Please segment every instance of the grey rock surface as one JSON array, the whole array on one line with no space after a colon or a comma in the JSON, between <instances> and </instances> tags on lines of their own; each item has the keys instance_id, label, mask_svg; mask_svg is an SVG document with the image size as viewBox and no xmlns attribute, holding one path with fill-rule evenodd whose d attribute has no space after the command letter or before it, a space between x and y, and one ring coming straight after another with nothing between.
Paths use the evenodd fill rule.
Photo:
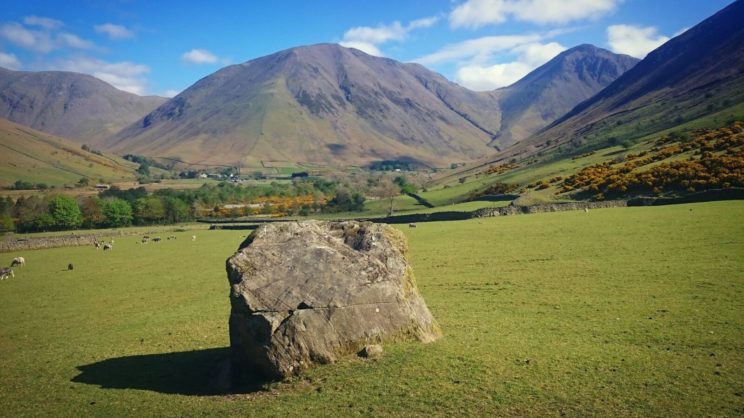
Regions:
<instances>
[{"instance_id":1,"label":"grey rock surface","mask_svg":"<svg viewBox=\"0 0 744 418\"><path fill-rule=\"evenodd\" d=\"M407 259L407 244L404 234L388 225L354 221L340 222L307 221L264 225L253 232L226 263L231 290L230 339L234 370L257 372L271 378L283 378L299 373L314 364L331 363L348 354L356 353L366 345L398 340L434 341L441 336L441 331L418 292L412 270Z\"/></svg>"}]
</instances>

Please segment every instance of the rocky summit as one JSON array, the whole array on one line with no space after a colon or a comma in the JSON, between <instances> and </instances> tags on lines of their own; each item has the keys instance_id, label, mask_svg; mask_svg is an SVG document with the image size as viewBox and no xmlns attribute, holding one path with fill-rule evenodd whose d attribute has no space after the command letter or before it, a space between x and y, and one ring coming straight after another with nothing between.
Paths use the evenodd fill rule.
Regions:
<instances>
[{"instance_id":1,"label":"rocky summit","mask_svg":"<svg viewBox=\"0 0 744 418\"><path fill-rule=\"evenodd\" d=\"M233 373L251 373L281 379L301 372L314 364L331 363L343 356L357 352L366 345L401 340L435 341L442 334L417 289L412 269L407 258L407 241L401 232L387 225L353 221L339 222L306 221L264 225L250 235L226 264L230 286L231 313L229 321Z\"/></svg>"}]
</instances>

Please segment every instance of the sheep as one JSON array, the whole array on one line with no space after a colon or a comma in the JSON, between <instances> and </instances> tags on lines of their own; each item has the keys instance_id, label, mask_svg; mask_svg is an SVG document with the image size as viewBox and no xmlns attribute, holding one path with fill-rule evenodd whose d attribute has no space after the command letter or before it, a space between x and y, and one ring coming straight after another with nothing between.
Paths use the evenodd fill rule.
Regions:
<instances>
[{"instance_id":1,"label":"sheep","mask_svg":"<svg viewBox=\"0 0 744 418\"><path fill-rule=\"evenodd\" d=\"M94 242L94 246L96 249L100 249L101 245L96 239Z\"/></svg>"},{"instance_id":2,"label":"sheep","mask_svg":"<svg viewBox=\"0 0 744 418\"><path fill-rule=\"evenodd\" d=\"M68 270L70 271L74 269L74 267L72 263L69 263L68 266Z\"/></svg>"},{"instance_id":3,"label":"sheep","mask_svg":"<svg viewBox=\"0 0 744 418\"><path fill-rule=\"evenodd\" d=\"M196 239L196 235L192 235L192 241L195 241Z\"/></svg>"},{"instance_id":4,"label":"sheep","mask_svg":"<svg viewBox=\"0 0 744 418\"><path fill-rule=\"evenodd\" d=\"M160 237L156 237L151 240L154 242L160 242L161 240L161 238Z\"/></svg>"},{"instance_id":5,"label":"sheep","mask_svg":"<svg viewBox=\"0 0 744 418\"><path fill-rule=\"evenodd\" d=\"M409 228L415 228L417 227L415 223L410 223L409 226Z\"/></svg>"},{"instance_id":6,"label":"sheep","mask_svg":"<svg viewBox=\"0 0 744 418\"><path fill-rule=\"evenodd\" d=\"M8 267L7 267L0 269L0 280L4 280L5 279L9 276L14 278L15 277L12 268Z\"/></svg>"},{"instance_id":7,"label":"sheep","mask_svg":"<svg viewBox=\"0 0 744 418\"><path fill-rule=\"evenodd\" d=\"M25 264L26 262L24 257L19 257L21 256L14 258L11 263L10 267L21 266L25 266Z\"/></svg>"},{"instance_id":8,"label":"sheep","mask_svg":"<svg viewBox=\"0 0 744 418\"><path fill-rule=\"evenodd\" d=\"M104 251L109 250L110 250L114 247L113 246L111 243L107 243L103 245L103 249Z\"/></svg>"},{"instance_id":9,"label":"sheep","mask_svg":"<svg viewBox=\"0 0 744 418\"><path fill-rule=\"evenodd\" d=\"M589 211L589 208L586 208L585 206L584 211L586 213L590 212Z\"/></svg>"}]
</instances>

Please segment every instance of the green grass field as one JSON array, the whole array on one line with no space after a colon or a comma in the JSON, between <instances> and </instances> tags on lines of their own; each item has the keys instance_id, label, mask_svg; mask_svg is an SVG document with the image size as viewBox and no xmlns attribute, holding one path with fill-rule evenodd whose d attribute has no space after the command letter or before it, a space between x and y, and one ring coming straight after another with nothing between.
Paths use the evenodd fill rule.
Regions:
<instances>
[{"instance_id":1,"label":"green grass field","mask_svg":"<svg viewBox=\"0 0 744 418\"><path fill-rule=\"evenodd\" d=\"M703 204L566 212L423 224L406 232L419 288L445 335L434 344L389 344L380 361L348 360L314 369L301 377L248 394L216 395L207 383L212 369L227 352L228 288L224 265L247 231L197 231L197 241L189 240L193 232L177 232L178 240L143 245L133 236L117 237L114 250L104 253L85 246L23 252L29 265L18 270L15 278L0 282L0 401L3 416L576 416L744 416L744 234L744 202L716 202ZM75 264L75 271L65 271L68 263ZM17 254L3 253L8 262Z\"/></svg>"}]
</instances>

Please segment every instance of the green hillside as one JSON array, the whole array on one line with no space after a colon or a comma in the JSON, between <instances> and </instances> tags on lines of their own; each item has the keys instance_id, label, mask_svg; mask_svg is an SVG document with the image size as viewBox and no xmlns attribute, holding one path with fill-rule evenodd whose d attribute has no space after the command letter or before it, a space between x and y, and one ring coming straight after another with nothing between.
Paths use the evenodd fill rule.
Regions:
<instances>
[{"instance_id":1,"label":"green hillside","mask_svg":"<svg viewBox=\"0 0 744 418\"><path fill-rule=\"evenodd\" d=\"M77 144L0 118L0 185L6 187L19 180L36 184L43 183L52 186L74 185L83 177L88 178L91 183L104 182L130 181L136 179L135 172L137 165L117 157L101 155L84 150Z\"/></svg>"}]
</instances>

